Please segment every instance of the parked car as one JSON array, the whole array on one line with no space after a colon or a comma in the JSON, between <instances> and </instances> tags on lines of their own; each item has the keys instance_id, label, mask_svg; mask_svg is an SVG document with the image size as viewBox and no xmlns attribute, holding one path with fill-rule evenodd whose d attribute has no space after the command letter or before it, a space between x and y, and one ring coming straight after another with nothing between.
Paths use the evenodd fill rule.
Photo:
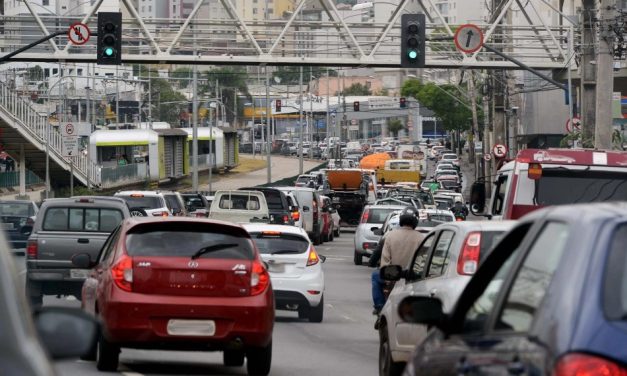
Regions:
<instances>
[{"instance_id":1,"label":"parked car","mask_svg":"<svg viewBox=\"0 0 627 376\"><path fill-rule=\"evenodd\" d=\"M299 318L307 319L311 322L322 322L324 310L324 275L322 267L325 257L317 253L304 230L300 228L272 225L247 224L243 226L249 233L261 255L262 259L267 263L272 283L276 305L276 309L298 311Z\"/></svg>"},{"instance_id":2,"label":"parked car","mask_svg":"<svg viewBox=\"0 0 627 376\"><path fill-rule=\"evenodd\" d=\"M93 319L78 309L63 307L44 307L34 316L30 311L24 295L23 284L18 276L16 267L4 234L0 231L0 338L4 341L0 355L0 373L4 376L49 376L57 374L52 360L57 360L71 358L77 358L87 353L96 334L97 326Z\"/></svg>"},{"instance_id":3,"label":"parked car","mask_svg":"<svg viewBox=\"0 0 627 376\"><path fill-rule=\"evenodd\" d=\"M314 245L318 245L322 242L323 222L321 211L322 204L320 196L316 190L312 188L298 187L276 187L281 191L294 193L302 210L304 225L305 230L312 241Z\"/></svg>"},{"instance_id":4,"label":"parked car","mask_svg":"<svg viewBox=\"0 0 627 376\"><path fill-rule=\"evenodd\" d=\"M367 205L363 210L359 224L356 229L354 239L354 265L362 265L363 256L370 257L377 245L381 235L377 230L382 229L383 224L388 214L395 211L403 210L406 206L402 205Z\"/></svg>"},{"instance_id":5,"label":"parked car","mask_svg":"<svg viewBox=\"0 0 627 376\"><path fill-rule=\"evenodd\" d=\"M257 191L263 193L267 203L269 212L270 224L290 225L294 225L294 220L292 217L292 211L286 195L285 193L275 188L269 187L254 187L252 188L240 188L240 190Z\"/></svg>"},{"instance_id":6,"label":"parked car","mask_svg":"<svg viewBox=\"0 0 627 376\"><path fill-rule=\"evenodd\" d=\"M74 255L75 266L93 268L82 290L82 305L85 311L96 317L102 324L96 351L89 354L101 371L116 371L118 366L120 347L173 350L224 351L224 364L228 366L242 366L246 357L248 374L266 374L270 372L272 353L272 335L274 319L274 298L269 275L248 233L241 226L205 219L173 217L125 220L109 238L96 259L87 254Z\"/></svg>"},{"instance_id":7,"label":"parked car","mask_svg":"<svg viewBox=\"0 0 627 376\"><path fill-rule=\"evenodd\" d=\"M427 327L405 323L401 320L398 313L399 304L405 297L416 294L436 296L442 301L445 312L450 312L464 288L481 263L487 256L490 250L506 232L514 226L514 221L493 222L487 221L475 221L473 222L453 222L439 225L431 230L415 253L410 264L403 267L404 273L391 273L395 285L380 315L378 326L380 343L379 366L385 376L399 375L415 347L415 344L426 337ZM395 270L401 266L383 267L381 273L384 277L389 269Z\"/></svg>"},{"instance_id":8,"label":"parked car","mask_svg":"<svg viewBox=\"0 0 627 376\"><path fill-rule=\"evenodd\" d=\"M627 302L623 286L627 286L627 254L624 247L627 242L627 203L608 203L556 206L539 210L526 216L499 242L467 285L450 314L445 313L441 299L420 293L406 299L400 304L404 320L433 327L423 342L419 344L405 370L405 375L460 375L460 369L470 369L475 374L600 375L625 375L627 332L625 322Z\"/></svg>"},{"instance_id":9,"label":"parked car","mask_svg":"<svg viewBox=\"0 0 627 376\"><path fill-rule=\"evenodd\" d=\"M206 218L209 214L210 204L206 197L202 194L198 193L189 192L187 193L181 193L181 197L183 198L187 212L189 217L195 217Z\"/></svg>"},{"instance_id":10,"label":"parked car","mask_svg":"<svg viewBox=\"0 0 627 376\"><path fill-rule=\"evenodd\" d=\"M210 210L209 218L238 223L246 223L255 221L260 222L270 222L270 215L267 203L264 194L258 191L232 190L216 191Z\"/></svg>"},{"instance_id":11,"label":"parked car","mask_svg":"<svg viewBox=\"0 0 627 376\"><path fill-rule=\"evenodd\" d=\"M331 216L331 218L333 222L333 237L340 237L341 227L341 218L337 210L334 206L331 205L328 210Z\"/></svg>"},{"instance_id":12,"label":"parked car","mask_svg":"<svg viewBox=\"0 0 627 376\"><path fill-rule=\"evenodd\" d=\"M168 216L173 215L163 193L159 191L119 191L114 194L114 196L124 199L134 216L142 216L137 214L142 213L134 209L140 209L148 216Z\"/></svg>"},{"instance_id":13,"label":"parked car","mask_svg":"<svg viewBox=\"0 0 627 376\"><path fill-rule=\"evenodd\" d=\"M30 234L29 227L32 228L36 216L39 210L38 206L32 201L26 200L0 200L0 224L6 233L10 248L13 252L17 252L21 253L25 251L27 240Z\"/></svg>"},{"instance_id":14,"label":"parked car","mask_svg":"<svg viewBox=\"0 0 627 376\"><path fill-rule=\"evenodd\" d=\"M78 253L86 253L95 259L105 241L122 220L131 216L125 201L121 198L92 196L84 197L49 199L44 201L39 212L27 244L26 254L27 258L26 293L32 305L36 308L42 305L43 295L73 295L80 299L82 285L89 273L89 268L78 268L72 265L72 257Z\"/></svg>"}]
</instances>

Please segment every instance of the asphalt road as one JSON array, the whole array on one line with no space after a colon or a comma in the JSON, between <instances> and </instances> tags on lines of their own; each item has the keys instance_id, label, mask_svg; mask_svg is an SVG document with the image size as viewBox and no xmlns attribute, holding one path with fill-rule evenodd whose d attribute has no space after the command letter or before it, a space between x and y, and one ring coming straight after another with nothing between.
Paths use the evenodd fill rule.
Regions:
<instances>
[{"instance_id":1,"label":"asphalt road","mask_svg":"<svg viewBox=\"0 0 627 376\"><path fill-rule=\"evenodd\" d=\"M375 319L371 313L372 309L370 290L370 267L353 265L353 232L342 232L341 237L317 247L318 252L327 257L324 267L326 285L324 322L318 324L299 320L296 313L285 311L277 311L276 325L274 329L272 375L356 375L365 376L377 374L378 351L378 336L373 327ZM119 373L128 376L151 375L246 375L245 367L229 368L222 366L222 352L211 353L137 350L122 349ZM59 375L99 375L94 363L77 360L70 360L56 363ZM75 299L46 297L43 305L81 306ZM20 256L17 260L20 269L24 269L24 259Z\"/></svg>"}]
</instances>

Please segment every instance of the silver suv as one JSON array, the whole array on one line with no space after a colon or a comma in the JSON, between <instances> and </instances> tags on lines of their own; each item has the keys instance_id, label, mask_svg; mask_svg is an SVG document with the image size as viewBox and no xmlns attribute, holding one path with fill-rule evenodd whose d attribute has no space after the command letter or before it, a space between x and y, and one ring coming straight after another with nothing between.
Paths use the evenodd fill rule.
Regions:
<instances>
[{"instance_id":1,"label":"silver suv","mask_svg":"<svg viewBox=\"0 0 627 376\"><path fill-rule=\"evenodd\" d=\"M131 217L126 202L118 197L93 197L77 197L45 200L38 214L27 243L27 268L26 291L34 308L41 306L43 295L73 295L80 299L82 286L89 273L89 269L79 269L72 265L72 258L75 254L87 253L96 260L101 247L109 235L120 223L123 219Z\"/></svg>"}]
</instances>

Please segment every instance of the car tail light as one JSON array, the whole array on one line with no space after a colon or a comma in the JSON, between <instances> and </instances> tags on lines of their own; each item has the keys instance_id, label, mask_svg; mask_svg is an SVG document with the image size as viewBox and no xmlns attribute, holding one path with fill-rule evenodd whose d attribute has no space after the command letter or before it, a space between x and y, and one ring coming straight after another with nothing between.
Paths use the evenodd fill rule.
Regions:
<instances>
[{"instance_id":1,"label":"car tail light","mask_svg":"<svg viewBox=\"0 0 627 376\"><path fill-rule=\"evenodd\" d=\"M299 211L295 211L291 213L292 219L296 222L298 222L300 219L300 213Z\"/></svg>"},{"instance_id":2,"label":"car tail light","mask_svg":"<svg viewBox=\"0 0 627 376\"><path fill-rule=\"evenodd\" d=\"M36 240L30 240L32 241L28 241L27 246L26 252L28 260L29 259L37 259L38 255L38 244Z\"/></svg>"},{"instance_id":3,"label":"car tail light","mask_svg":"<svg viewBox=\"0 0 627 376\"><path fill-rule=\"evenodd\" d=\"M627 369L609 360L586 354L568 354L560 359L556 365L552 376L591 376L595 375L612 376L627 376Z\"/></svg>"},{"instance_id":4,"label":"car tail light","mask_svg":"<svg viewBox=\"0 0 627 376\"><path fill-rule=\"evenodd\" d=\"M365 210L364 211L362 215L361 222L362 223L367 223L369 216L369 209Z\"/></svg>"},{"instance_id":5,"label":"car tail light","mask_svg":"<svg viewBox=\"0 0 627 376\"><path fill-rule=\"evenodd\" d=\"M158 216L167 217L169 216L169 213L167 211L164 211L160 212L156 212L152 213L152 215L158 217Z\"/></svg>"},{"instance_id":6,"label":"car tail light","mask_svg":"<svg viewBox=\"0 0 627 376\"><path fill-rule=\"evenodd\" d=\"M318 263L320 260L320 259L314 247L312 246L310 246L310 251L308 257L307 266L312 266L318 264Z\"/></svg>"},{"instance_id":7,"label":"car tail light","mask_svg":"<svg viewBox=\"0 0 627 376\"><path fill-rule=\"evenodd\" d=\"M289 223L289 216L287 215L283 215L283 223L285 224Z\"/></svg>"},{"instance_id":8,"label":"car tail light","mask_svg":"<svg viewBox=\"0 0 627 376\"><path fill-rule=\"evenodd\" d=\"M270 277L266 269L263 264L259 260L253 261L251 279L251 295L258 295L262 293L266 290L270 283Z\"/></svg>"},{"instance_id":9,"label":"car tail light","mask_svg":"<svg viewBox=\"0 0 627 376\"><path fill-rule=\"evenodd\" d=\"M467 235L461 254L458 259L457 272L460 275L471 275L475 273L478 267L480 255L481 236L481 232L472 232Z\"/></svg>"},{"instance_id":10,"label":"car tail light","mask_svg":"<svg viewBox=\"0 0 627 376\"><path fill-rule=\"evenodd\" d=\"M206 217L206 214L201 212L197 212L196 214L196 218L197 217L203 218Z\"/></svg>"},{"instance_id":11,"label":"car tail light","mask_svg":"<svg viewBox=\"0 0 627 376\"><path fill-rule=\"evenodd\" d=\"M111 269L112 276L113 280L117 287L123 290L128 292L132 291L133 273L133 262L131 257L124 255L119 260Z\"/></svg>"}]
</instances>

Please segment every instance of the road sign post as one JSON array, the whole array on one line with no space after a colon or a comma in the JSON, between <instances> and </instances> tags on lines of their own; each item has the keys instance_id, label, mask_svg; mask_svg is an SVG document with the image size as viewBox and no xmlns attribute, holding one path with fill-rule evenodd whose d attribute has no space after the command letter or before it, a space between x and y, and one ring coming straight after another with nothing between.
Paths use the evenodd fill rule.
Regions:
<instances>
[{"instance_id":1,"label":"road sign post","mask_svg":"<svg viewBox=\"0 0 627 376\"><path fill-rule=\"evenodd\" d=\"M473 24L466 24L460 26L456 31L454 37L454 41L455 45L459 51L470 54L475 52L482 48L484 40L483 33L479 27Z\"/></svg>"}]
</instances>

